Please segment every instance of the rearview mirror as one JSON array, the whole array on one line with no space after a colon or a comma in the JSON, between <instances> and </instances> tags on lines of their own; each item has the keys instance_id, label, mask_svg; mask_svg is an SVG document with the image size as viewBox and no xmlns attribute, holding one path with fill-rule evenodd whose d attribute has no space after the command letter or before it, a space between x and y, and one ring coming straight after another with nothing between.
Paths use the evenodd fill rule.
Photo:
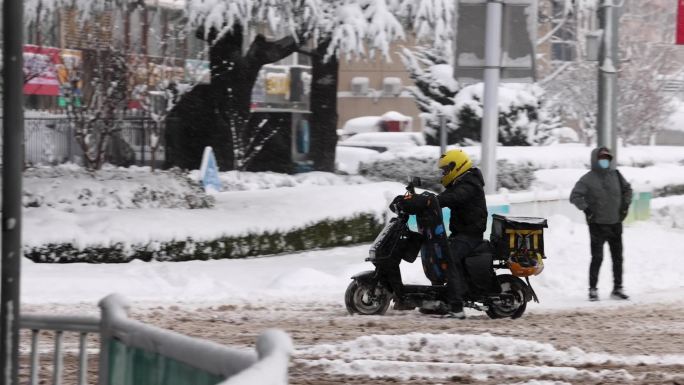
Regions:
<instances>
[{"instance_id":1,"label":"rearview mirror","mask_svg":"<svg viewBox=\"0 0 684 385\"><path fill-rule=\"evenodd\" d=\"M421 178L419 177L410 177L410 183L415 187L420 187L422 184Z\"/></svg>"}]
</instances>

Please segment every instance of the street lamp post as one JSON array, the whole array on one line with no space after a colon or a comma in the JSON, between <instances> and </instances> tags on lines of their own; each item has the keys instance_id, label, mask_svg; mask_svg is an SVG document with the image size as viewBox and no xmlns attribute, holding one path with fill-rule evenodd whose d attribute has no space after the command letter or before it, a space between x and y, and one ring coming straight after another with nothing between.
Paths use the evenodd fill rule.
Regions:
<instances>
[{"instance_id":1,"label":"street lamp post","mask_svg":"<svg viewBox=\"0 0 684 385\"><path fill-rule=\"evenodd\" d=\"M597 145L610 148L613 153L614 159L613 165L617 164L617 134L616 130L617 116L617 97L618 93L617 80L617 69L619 64L618 49L618 28L617 7L614 3L615 0L602 0L599 11L599 18L600 28L602 32L601 37L599 56L598 87L598 100Z\"/></svg>"},{"instance_id":2,"label":"street lamp post","mask_svg":"<svg viewBox=\"0 0 684 385\"><path fill-rule=\"evenodd\" d=\"M484 174L485 184L485 191L490 194L496 192L496 147L498 140L498 92L501 68L501 43L503 11L503 5L501 0L488 0L486 7L485 55L483 107L481 153L481 167Z\"/></svg>"}]
</instances>

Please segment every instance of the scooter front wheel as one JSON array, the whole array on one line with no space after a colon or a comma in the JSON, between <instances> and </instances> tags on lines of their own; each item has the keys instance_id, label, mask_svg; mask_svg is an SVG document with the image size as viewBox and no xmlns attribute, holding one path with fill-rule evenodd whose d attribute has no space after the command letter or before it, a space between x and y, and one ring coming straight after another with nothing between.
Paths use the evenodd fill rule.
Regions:
<instances>
[{"instance_id":1,"label":"scooter front wheel","mask_svg":"<svg viewBox=\"0 0 684 385\"><path fill-rule=\"evenodd\" d=\"M347 310L350 314L373 315L384 315L390 305L391 295L387 289L375 282L360 282L354 279L349 285L345 293L345 303Z\"/></svg>"},{"instance_id":2,"label":"scooter front wheel","mask_svg":"<svg viewBox=\"0 0 684 385\"><path fill-rule=\"evenodd\" d=\"M512 295L514 301L510 302L494 302L489 304L489 309L485 312L491 319L508 318L515 319L521 317L525 311L527 303L525 293L526 284L521 279L509 274L503 274L497 276L501 289L502 294Z\"/></svg>"}]
</instances>

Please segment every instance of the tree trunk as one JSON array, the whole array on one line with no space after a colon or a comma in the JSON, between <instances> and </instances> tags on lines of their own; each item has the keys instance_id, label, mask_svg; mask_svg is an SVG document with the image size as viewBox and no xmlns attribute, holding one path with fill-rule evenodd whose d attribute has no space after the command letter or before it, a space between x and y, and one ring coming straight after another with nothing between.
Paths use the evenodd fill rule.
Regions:
<instances>
[{"instance_id":1,"label":"tree trunk","mask_svg":"<svg viewBox=\"0 0 684 385\"><path fill-rule=\"evenodd\" d=\"M310 134L311 154L315 170L333 172L335 168L335 153L337 141L337 96L339 63L337 57L333 55L326 60L325 55L330 42L329 39L318 45L312 57L312 78L310 98L311 102L311 130Z\"/></svg>"},{"instance_id":2,"label":"tree trunk","mask_svg":"<svg viewBox=\"0 0 684 385\"><path fill-rule=\"evenodd\" d=\"M216 31L212 30L206 37L201 29L196 36L212 43L209 50L211 79L209 87L197 87L182 97L170 115L179 122L172 130L174 138L167 137L167 149L170 140L172 144L171 152L173 157L179 158L167 160L167 167L175 165L185 168L194 168L199 167L204 146L212 146L221 169L233 169L241 166L250 139L254 134L248 125L251 114L251 93L262 66L283 59L297 50L298 45L294 38L289 36L276 41L268 41L261 33L252 41L247 52L243 54L243 27L239 24L235 24L232 29L216 40Z\"/></svg>"}]
</instances>

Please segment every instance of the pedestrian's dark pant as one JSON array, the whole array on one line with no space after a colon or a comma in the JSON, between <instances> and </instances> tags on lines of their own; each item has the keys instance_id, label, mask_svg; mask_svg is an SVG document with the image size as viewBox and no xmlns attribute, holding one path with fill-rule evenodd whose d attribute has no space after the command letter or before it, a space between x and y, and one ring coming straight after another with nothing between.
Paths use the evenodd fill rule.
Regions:
<instances>
[{"instance_id":1,"label":"pedestrian's dark pant","mask_svg":"<svg viewBox=\"0 0 684 385\"><path fill-rule=\"evenodd\" d=\"M449 238L450 252L450 263L447 272L447 299L452 310L462 309L463 305L463 297L467 290L464 272L465 271L464 260L473 253L474 249L482 242L482 238L476 236L461 234L453 235Z\"/></svg>"},{"instance_id":2,"label":"pedestrian's dark pant","mask_svg":"<svg viewBox=\"0 0 684 385\"><path fill-rule=\"evenodd\" d=\"M589 223L591 250L592 258L590 266L589 279L590 288L595 289L597 286L599 272L603 258L603 246L605 242L608 242L612 259L613 271L614 289L622 289L622 266L623 262L622 229L622 223L612 224L603 224Z\"/></svg>"}]
</instances>

